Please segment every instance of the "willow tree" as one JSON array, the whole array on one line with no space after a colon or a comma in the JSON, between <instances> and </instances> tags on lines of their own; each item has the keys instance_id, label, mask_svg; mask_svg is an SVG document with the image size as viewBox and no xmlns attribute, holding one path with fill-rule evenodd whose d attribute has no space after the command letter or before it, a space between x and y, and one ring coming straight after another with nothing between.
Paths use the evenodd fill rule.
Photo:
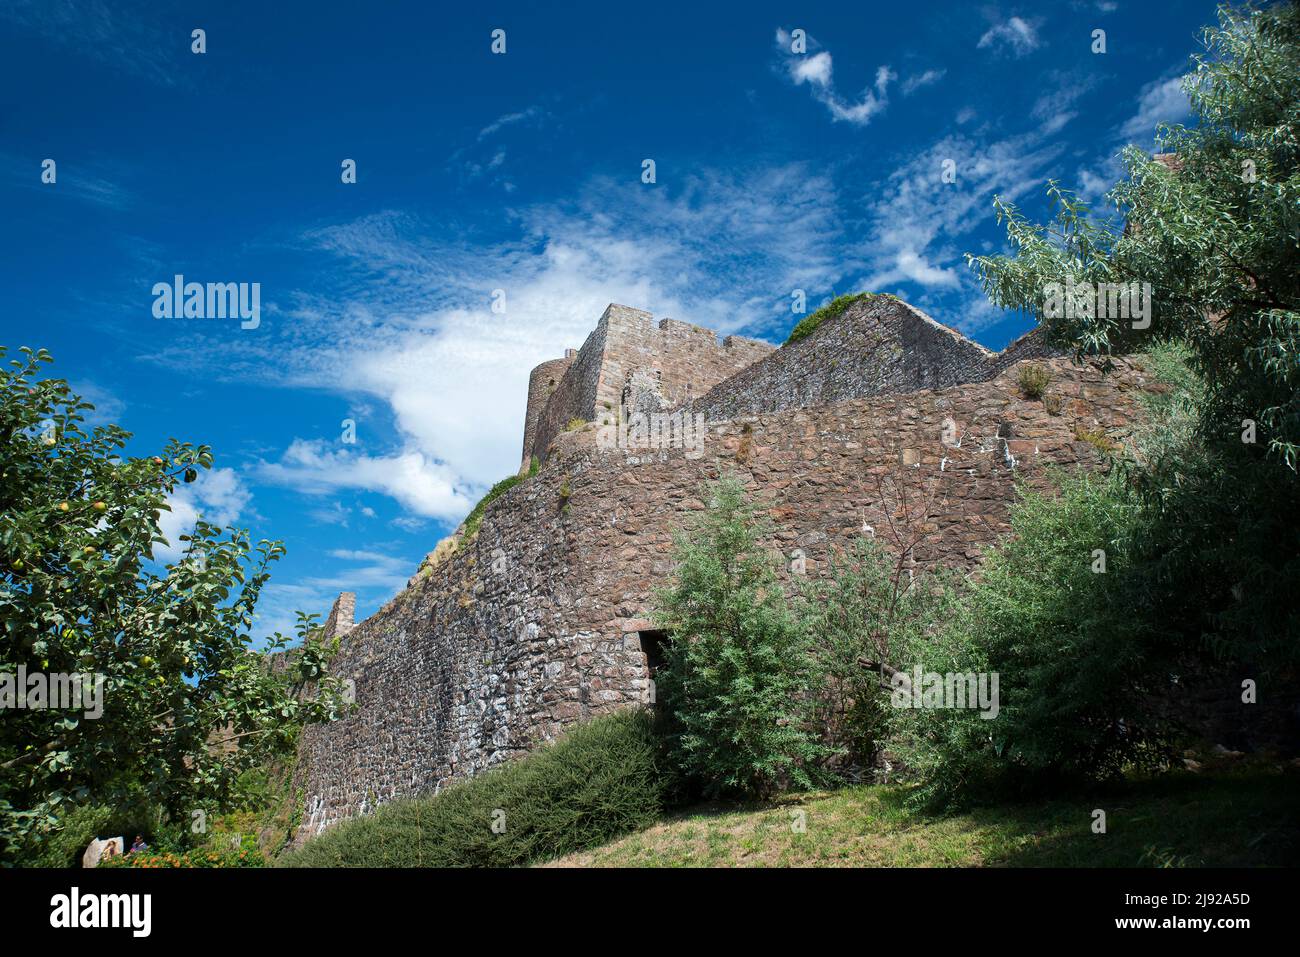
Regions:
<instances>
[{"instance_id":1,"label":"willow tree","mask_svg":"<svg viewBox=\"0 0 1300 957\"><path fill-rule=\"evenodd\" d=\"M1300 528L1293 518L1300 513L1300 70L1300 10L1289 2L1264 9L1222 7L1182 83L1193 113L1187 124L1159 127L1155 156L1131 145L1121 153L1125 177L1108 193L1109 208L1100 215L1054 181L1047 186L1055 217L1046 224L1033 223L1007 202L994 200L999 221L1006 224L1012 255L967 257L993 303L1032 313L1051 337L1072 347L1079 359L1110 363L1115 356L1171 343L1185 349L1197 381L1193 437L1149 461L1124 463L1145 507L1141 570L1160 597L1151 608L1152 620L1186 644L1240 660L1294 660L1300 628ZM1054 288L1150 288L1150 313L1138 318L1099 299L1062 311L1051 302Z\"/></svg>"}]
</instances>

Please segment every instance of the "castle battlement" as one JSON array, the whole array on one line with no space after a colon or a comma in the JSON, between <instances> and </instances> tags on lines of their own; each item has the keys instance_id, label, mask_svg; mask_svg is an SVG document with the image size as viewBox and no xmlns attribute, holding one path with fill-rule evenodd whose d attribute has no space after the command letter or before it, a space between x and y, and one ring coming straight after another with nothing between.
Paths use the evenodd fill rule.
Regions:
<instances>
[{"instance_id":1,"label":"castle battlement","mask_svg":"<svg viewBox=\"0 0 1300 957\"><path fill-rule=\"evenodd\" d=\"M573 356L544 362L531 372L525 421L522 468L527 468L533 455L544 461L552 442L573 420L602 421L612 417L620 405L649 411L680 405L706 393L712 387L775 351L771 343L730 335L720 342L716 331L667 317L656 320L650 312L611 302L582 347Z\"/></svg>"},{"instance_id":2,"label":"castle battlement","mask_svg":"<svg viewBox=\"0 0 1300 957\"><path fill-rule=\"evenodd\" d=\"M580 350L567 350L565 358L544 362L531 372L525 423L522 468L527 468L533 455L544 462L555 439L575 420L608 424L638 412L651 413L688 407L712 422L771 411L816 407L857 399L989 380L1018 360L1052 355L1040 333L1028 333L1001 353L993 353L907 303L888 295L866 296L807 337L778 349L760 340L730 334L720 341L714 330L670 318L656 320L650 312L611 302Z\"/></svg>"}]
</instances>

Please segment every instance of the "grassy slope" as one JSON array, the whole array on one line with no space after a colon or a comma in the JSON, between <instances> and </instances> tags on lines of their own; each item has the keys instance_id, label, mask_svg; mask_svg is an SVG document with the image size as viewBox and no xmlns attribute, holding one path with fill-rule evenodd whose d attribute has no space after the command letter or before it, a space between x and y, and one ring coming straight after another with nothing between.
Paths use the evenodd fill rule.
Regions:
<instances>
[{"instance_id":1,"label":"grassy slope","mask_svg":"<svg viewBox=\"0 0 1300 957\"><path fill-rule=\"evenodd\" d=\"M796 796L758 809L702 807L597 849L552 861L547 866L868 866L1239 866L1300 864L1300 781L1294 769L1260 765L1200 775L1182 773L1085 799L988 808L946 817L929 817L904 810L900 787L872 786ZM1107 810L1107 834L1090 832L1094 807ZM806 813L805 833L795 833L792 824L799 809Z\"/></svg>"}]
</instances>

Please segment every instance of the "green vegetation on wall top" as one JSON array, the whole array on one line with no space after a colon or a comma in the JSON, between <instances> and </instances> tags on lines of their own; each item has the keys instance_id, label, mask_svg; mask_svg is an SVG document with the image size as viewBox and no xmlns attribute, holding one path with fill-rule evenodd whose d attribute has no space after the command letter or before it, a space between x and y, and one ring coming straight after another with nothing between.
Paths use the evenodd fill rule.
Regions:
<instances>
[{"instance_id":1,"label":"green vegetation on wall top","mask_svg":"<svg viewBox=\"0 0 1300 957\"><path fill-rule=\"evenodd\" d=\"M839 296L800 321L791 332L784 345L788 345L808 337L826 320L836 318L843 314L848 307L861 300L881 297L896 298L889 294L862 293Z\"/></svg>"}]
</instances>

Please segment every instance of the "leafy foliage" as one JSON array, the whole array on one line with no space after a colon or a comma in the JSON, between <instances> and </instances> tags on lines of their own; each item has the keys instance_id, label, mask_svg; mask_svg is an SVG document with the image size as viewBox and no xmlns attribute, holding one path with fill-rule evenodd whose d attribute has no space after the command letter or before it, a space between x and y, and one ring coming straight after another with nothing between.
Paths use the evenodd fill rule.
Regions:
<instances>
[{"instance_id":1,"label":"leafy foliage","mask_svg":"<svg viewBox=\"0 0 1300 957\"><path fill-rule=\"evenodd\" d=\"M1294 474L1300 444L1300 70L1300 7L1283 3L1264 10L1220 8L1220 25L1205 29L1205 50L1182 83L1198 120L1194 126L1161 127L1161 149L1175 158L1165 162L1131 146L1122 153L1128 176L1108 194L1118 219L1098 222L1075 196L1053 183L1047 189L1058 211L1050 228L1029 223L1013 206L997 199L996 208L1017 253L1011 257L968 257L990 298L997 304L1031 311L1061 341L1072 343L1080 354L1109 355L1173 338L1188 344L1193 368L1206 387L1200 415L1200 436L1203 442L1248 459L1267 452ZM1142 329L1112 313L1063 320L1044 318L1044 286L1068 279L1078 282L1150 283L1153 291L1150 329ZM1258 420L1262 433L1260 446L1243 448L1238 436L1245 418Z\"/></svg>"},{"instance_id":2,"label":"leafy foliage","mask_svg":"<svg viewBox=\"0 0 1300 957\"><path fill-rule=\"evenodd\" d=\"M421 867L516 866L591 847L654 823L662 810L664 778L650 716L642 711L624 711L579 725L556 742L526 756L455 784L435 796L385 804L370 815L340 824L280 859L283 865L301 867Z\"/></svg>"},{"instance_id":3,"label":"leafy foliage","mask_svg":"<svg viewBox=\"0 0 1300 957\"><path fill-rule=\"evenodd\" d=\"M960 593L944 573L927 577L908 574L907 556L890 554L877 538L857 539L849 553L832 558L828 575L802 582L800 618L808 634L822 687L817 696L817 723L829 729L831 743L844 750L859 769L869 765L886 740L894 722L879 671L872 666L889 661L906 670L918 648L928 646L938 623L949 621Z\"/></svg>"},{"instance_id":4,"label":"leafy foliage","mask_svg":"<svg viewBox=\"0 0 1300 957\"><path fill-rule=\"evenodd\" d=\"M968 257L993 302L1034 312L1054 339L1071 344L1081 358L1144 351L1162 374L1177 374L1168 397L1149 402L1158 420L1140 431L1134 456L1118 462L1125 483L1112 490L1128 515L1125 577L1136 599L1119 606L1134 616L1113 626L1140 637L1132 648L1151 652L1156 636L1171 641L1184 663L1252 663L1252 673L1284 675L1300 657L1300 526L1300 481L1296 473L1300 425L1300 77L1300 9L1293 3L1266 7L1220 8L1218 25L1204 31L1205 50L1183 83L1196 115L1196 125L1160 128L1160 158L1130 147L1123 154L1127 175L1109 194L1116 218L1101 222L1069 192L1049 184L1057 215L1048 227L1029 223L1013 206L997 201L998 217L1006 223L1014 256ZM1057 320L1044 314L1045 288L1065 281L1151 284L1150 328L1107 312Z\"/></svg>"},{"instance_id":5,"label":"leafy foliage","mask_svg":"<svg viewBox=\"0 0 1300 957\"><path fill-rule=\"evenodd\" d=\"M707 509L693 528L676 536L676 570L673 584L657 593L658 616L670 635L664 672L656 684L672 763L707 795L764 795L786 785L811 786L815 762L828 754L808 730L813 708L811 689L816 686L815 669L806 637L789 610L773 571L772 557L761 549L757 541L768 530L737 479L722 479L707 490Z\"/></svg>"},{"instance_id":6,"label":"leafy foliage","mask_svg":"<svg viewBox=\"0 0 1300 957\"><path fill-rule=\"evenodd\" d=\"M272 671L265 656L253 652L250 632L256 602L283 547L276 541L251 546L246 532L199 523L185 541L183 558L162 566L152 558L160 542L159 518L178 482L190 482L213 463L210 449L172 440L161 457L122 457L130 434L111 424L86 431L84 413L92 409L59 380L38 377L49 354L24 349L0 374L0 671L103 676L102 715L87 718L87 709L25 708L7 711L0 725L0 853L13 858L54 833L73 808L89 801L115 809L150 807L187 821L194 810L220 808L240 772L291 746L302 722L331 718L340 704L336 683L326 673L329 650L311 636L311 619L302 619L304 645L284 670ZM301 694L306 682L315 682L320 694ZM287 640L277 635L267 650L282 648Z\"/></svg>"},{"instance_id":7,"label":"leafy foliage","mask_svg":"<svg viewBox=\"0 0 1300 957\"><path fill-rule=\"evenodd\" d=\"M1163 755L1160 722L1146 711L1152 692L1169 674L1159 666L1174 645L1174 637L1143 611L1149 580L1135 570L1141 557L1133 554L1141 515L1136 499L1118 477L1083 474L1059 477L1059 495L1022 491L1011 517L1013 535L988 552L980 577L970 584L966 611L949 619L933 639L917 643L907 659L930 671L999 674L999 713L990 721L974 710L900 710L898 751L923 781L919 799L944 804L1032 790L1054 783L1108 780L1137 763L1159 763Z\"/></svg>"}]
</instances>

